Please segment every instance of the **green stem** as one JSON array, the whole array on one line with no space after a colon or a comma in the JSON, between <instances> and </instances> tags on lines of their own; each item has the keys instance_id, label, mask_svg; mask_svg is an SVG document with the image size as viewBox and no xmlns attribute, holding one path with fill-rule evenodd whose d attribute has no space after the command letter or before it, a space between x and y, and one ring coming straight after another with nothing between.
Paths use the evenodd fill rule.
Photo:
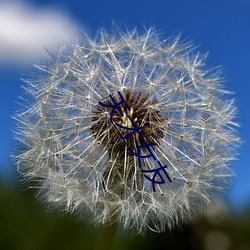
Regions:
<instances>
[{"instance_id":1,"label":"green stem","mask_svg":"<svg viewBox=\"0 0 250 250\"><path fill-rule=\"evenodd\" d=\"M116 230L117 223L115 222L110 225L111 224L104 224L100 226L99 231L97 235L96 244L94 250L110 250L111 248L112 243Z\"/></svg>"}]
</instances>

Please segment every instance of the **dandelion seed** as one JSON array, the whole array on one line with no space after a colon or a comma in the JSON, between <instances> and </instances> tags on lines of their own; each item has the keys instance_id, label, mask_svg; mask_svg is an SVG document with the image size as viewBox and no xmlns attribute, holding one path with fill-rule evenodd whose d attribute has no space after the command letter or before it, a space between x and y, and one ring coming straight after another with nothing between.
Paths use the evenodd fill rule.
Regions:
<instances>
[{"instance_id":1,"label":"dandelion seed","mask_svg":"<svg viewBox=\"0 0 250 250\"><path fill-rule=\"evenodd\" d=\"M65 49L46 66L37 66L41 73L35 80L27 81L26 90L34 100L14 117L19 121L18 138L25 149L16 158L18 170L27 180L37 180L38 195L45 201L69 212L77 212L81 215L87 215L98 224L117 220L121 228L127 229L134 228L140 233L149 228L158 231L164 231L166 225L171 227L190 219L201 212L213 202L215 192L224 189L227 179L234 174L228 165L235 155L235 148L240 140L234 127L238 125L233 121L236 111L235 105L228 93L223 90L222 80L218 71L205 68L203 56L195 52L191 44L183 44L177 39L160 40L159 34L150 28L145 34L140 34L135 30L130 32L110 34L104 31L99 32L96 39L91 39L85 33L83 39L77 44L72 45ZM132 128L131 118L140 131L146 143L151 145L156 159L142 158L140 170L138 158L133 154L142 144L142 138L136 133L126 136L132 131L123 128ZM110 95L117 104L119 100L118 90L124 98L130 109L123 102L119 106L124 116L116 109L112 110L108 106L113 105ZM172 180L163 182L163 177L158 178L153 170L158 168L156 162L161 162L162 169ZM154 191L149 180L155 178ZM144 174L141 169L148 174L148 178L144 178Z\"/></svg>"}]
</instances>

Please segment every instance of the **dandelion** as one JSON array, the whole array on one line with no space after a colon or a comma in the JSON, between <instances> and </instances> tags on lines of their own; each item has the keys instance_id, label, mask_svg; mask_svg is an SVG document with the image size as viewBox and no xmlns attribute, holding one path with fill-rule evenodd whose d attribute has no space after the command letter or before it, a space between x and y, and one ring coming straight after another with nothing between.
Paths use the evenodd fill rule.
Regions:
<instances>
[{"instance_id":1,"label":"dandelion","mask_svg":"<svg viewBox=\"0 0 250 250\"><path fill-rule=\"evenodd\" d=\"M228 164L235 156L235 149L239 141L234 120L236 109L228 91L223 90L223 80L218 69L207 70L204 64L205 56L196 52L192 44L179 42L179 38L162 40L156 30L148 29L143 35L135 30L123 32L119 31L112 34L101 30L94 40L85 33L80 41L63 49L44 66L36 66L39 70L39 76L31 80L26 80L25 88L32 100L14 117L18 120L19 128L16 133L24 149L16 158L18 170L27 180L35 181L38 195L49 204L69 213L77 212L80 216L91 218L97 224L112 224L115 220L122 229L134 228L139 234L147 228L157 231L164 231L166 226L170 228L192 218L203 211L213 203L218 191L222 191L227 185L228 177L234 175ZM140 130L145 142L151 146L155 159L145 157L140 159L130 151L139 153L138 146L143 146L142 137L135 133L127 137L131 131L123 127L132 128L132 121ZM170 179L163 177L160 183L154 183L154 191L151 180L154 174L151 170L158 169L157 161L161 163ZM119 103L122 95L130 109L123 103L119 105L122 115L117 108L112 112L112 99ZM141 154L145 156L147 151L142 149ZM155 176L156 181L160 182L159 176Z\"/></svg>"}]
</instances>

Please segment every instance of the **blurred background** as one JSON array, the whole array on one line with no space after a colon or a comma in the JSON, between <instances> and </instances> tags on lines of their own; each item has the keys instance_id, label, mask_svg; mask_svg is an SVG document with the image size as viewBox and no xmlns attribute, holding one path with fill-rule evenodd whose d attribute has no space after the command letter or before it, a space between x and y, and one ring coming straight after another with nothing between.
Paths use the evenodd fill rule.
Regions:
<instances>
[{"instance_id":1,"label":"blurred background","mask_svg":"<svg viewBox=\"0 0 250 250\"><path fill-rule=\"evenodd\" d=\"M242 250L250 250L250 168L249 164L250 146L250 131L248 127L250 119L249 103L250 87L250 0L128 0L124 1L116 0L84 0L80 1L52 0L0 1L0 120L0 250L55 249L93 249L96 236L98 230L78 220L71 215L61 215L56 212L47 211L46 207L34 198L34 191L30 190L21 179L12 163L10 155L17 150L14 137L15 122L12 118L14 112L20 108L17 97L22 96L22 78L28 78L31 73L36 71L32 65L39 64L47 55L47 50L55 53L61 43L71 43L80 29L87 30L93 37L99 28L104 27L108 29L112 27L112 22L123 27L133 28L137 26L139 30L152 26L159 30L166 37L180 35L182 39L193 41L200 51L205 53L209 51L207 62L208 66L212 67L221 65L225 73L225 88L234 92L239 112L237 120L241 125L239 132L244 144L239 150L238 159L231 164L237 175L231 182L230 188L222 195L221 200L216 207L193 222L160 234L149 232L143 237L137 236L131 236L117 232L113 242L112 249L184 249L225 250L229 249Z\"/></svg>"}]
</instances>

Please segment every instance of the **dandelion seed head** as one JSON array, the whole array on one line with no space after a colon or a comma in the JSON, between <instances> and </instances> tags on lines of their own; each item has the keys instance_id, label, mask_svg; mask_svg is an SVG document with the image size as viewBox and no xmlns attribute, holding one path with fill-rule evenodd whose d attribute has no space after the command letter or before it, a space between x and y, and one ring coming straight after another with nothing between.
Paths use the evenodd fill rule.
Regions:
<instances>
[{"instance_id":1,"label":"dandelion seed head","mask_svg":"<svg viewBox=\"0 0 250 250\"><path fill-rule=\"evenodd\" d=\"M45 65L37 65L40 75L31 80L26 80L25 90L33 100L14 116L18 122L17 136L24 149L21 153L15 156L19 172L28 180L36 180L38 195L45 201L67 212L76 212L91 218L96 223L104 223L117 219L120 227L126 229L134 228L139 233L149 228L155 231L164 231L166 225L170 228L190 219L213 203L215 193L224 189L233 173L228 163L234 159L239 139L235 128L238 124L234 122L236 111L234 102L228 92L223 89L223 80L218 70L206 69L204 61L205 57L196 51L191 44L179 42L179 38L163 40L154 29L150 29L141 34L135 30L110 34L102 29L94 40L86 34L76 43L65 47ZM128 148L136 152L137 147L143 144L141 137L136 133L123 140L119 134L125 136L132 132L116 125L132 128L130 117L137 127L142 127L141 133L146 143L153 143L152 149L157 160L168 166L166 170L173 182L166 180L164 184L155 184L156 193L152 188L152 184L140 170L154 170L157 166L152 159L146 158L141 159L141 169L137 157L130 152ZM120 101L119 91L130 107L130 111L124 103L120 105L123 116L115 109L113 113L113 124L110 119L112 109L99 104L112 105L110 95L116 102Z\"/></svg>"}]
</instances>

